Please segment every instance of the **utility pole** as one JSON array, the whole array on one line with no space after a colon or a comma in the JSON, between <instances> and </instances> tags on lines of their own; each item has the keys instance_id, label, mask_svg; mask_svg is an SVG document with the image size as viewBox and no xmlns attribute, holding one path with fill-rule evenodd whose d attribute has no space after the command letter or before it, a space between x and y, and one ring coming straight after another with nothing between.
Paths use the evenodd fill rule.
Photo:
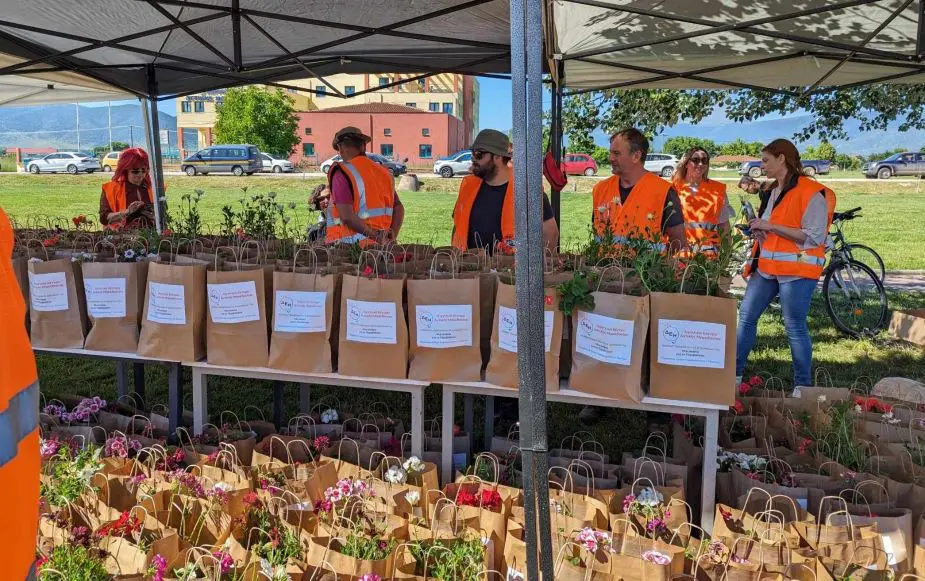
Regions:
<instances>
[{"instance_id":1,"label":"utility pole","mask_svg":"<svg viewBox=\"0 0 925 581\"><path fill-rule=\"evenodd\" d=\"M109 144L109 148L111 152L113 148L112 130L111 115L111 100L108 104L108 122Z\"/></svg>"},{"instance_id":2,"label":"utility pole","mask_svg":"<svg viewBox=\"0 0 925 581\"><path fill-rule=\"evenodd\" d=\"M80 151L80 140L79 119L79 102L75 103L76 111L76 121L77 141L77 150Z\"/></svg>"},{"instance_id":3,"label":"utility pole","mask_svg":"<svg viewBox=\"0 0 925 581\"><path fill-rule=\"evenodd\" d=\"M130 125L130 147L134 148L134 144L133 133L134 126L132 125Z\"/></svg>"}]
</instances>

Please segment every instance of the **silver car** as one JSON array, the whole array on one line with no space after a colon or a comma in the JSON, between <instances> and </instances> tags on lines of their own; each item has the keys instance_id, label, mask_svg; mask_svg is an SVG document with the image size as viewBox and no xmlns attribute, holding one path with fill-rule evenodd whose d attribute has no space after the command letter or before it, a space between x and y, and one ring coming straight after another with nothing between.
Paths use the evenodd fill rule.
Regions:
<instances>
[{"instance_id":1,"label":"silver car","mask_svg":"<svg viewBox=\"0 0 925 581\"><path fill-rule=\"evenodd\" d=\"M91 154L82 152L60 152L49 154L40 158L30 160L26 169L33 174L66 172L72 174L76 174L80 172L92 173L101 169L100 161Z\"/></svg>"},{"instance_id":2,"label":"silver car","mask_svg":"<svg viewBox=\"0 0 925 581\"><path fill-rule=\"evenodd\" d=\"M441 159L434 163L433 173L445 178L450 178L457 174L465 174L470 173L472 162L472 155L470 150L464 150L452 155Z\"/></svg>"},{"instance_id":3,"label":"silver car","mask_svg":"<svg viewBox=\"0 0 925 581\"><path fill-rule=\"evenodd\" d=\"M284 172L288 173L294 171L294 164L290 161L288 159L278 158L266 153L261 153L260 157L263 167L263 172L283 173Z\"/></svg>"},{"instance_id":4,"label":"silver car","mask_svg":"<svg viewBox=\"0 0 925 581\"><path fill-rule=\"evenodd\" d=\"M646 156L644 164L645 170L658 174L664 178L671 178L680 159L673 155L658 153L651 153Z\"/></svg>"}]
</instances>

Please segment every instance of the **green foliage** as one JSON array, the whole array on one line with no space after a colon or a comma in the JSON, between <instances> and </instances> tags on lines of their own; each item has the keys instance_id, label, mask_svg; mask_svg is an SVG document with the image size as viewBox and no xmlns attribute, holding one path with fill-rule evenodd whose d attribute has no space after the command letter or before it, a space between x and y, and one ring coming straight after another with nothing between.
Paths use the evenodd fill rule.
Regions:
<instances>
[{"instance_id":1,"label":"green foliage","mask_svg":"<svg viewBox=\"0 0 925 581\"><path fill-rule=\"evenodd\" d=\"M60 576L53 573L45 575L39 573L39 577L45 579L53 579L57 577L71 581L109 581L113 577L108 574L100 556L100 550L66 543L55 547L51 553L47 562L42 566L42 570L55 571L60 572Z\"/></svg>"},{"instance_id":2,"label":"green foliage","mask_svg":"<svg viewBox=\"0 0 925 581\"><path fill-rule=\"evenodd\" d=\"M384 559L390 555L394 550L397 544L396 539L386 539L379 537L370 537L354 532L348 534L342 547L339 552L347 556L362 560L375 561Z\"/></svg>"},{"instance_id":3,"label":"green foliage","mask_svg":"<svg viewBox=\"0 0 925 581\"><path fill-rule=\"evenodd\" d=\"M90 445L75 454L68 446L62 446L52 460L51 477L47 482L43 481L40 486L40 494L54 507L63 507L69 505L75 501L85 492L95 490L91 485L92 477L101 470L103 466L100 460L102 448Z\"/></svg>"},{"instance_id":4,"label":"green foliage","mask_svg":"<svg viewBox=\"0 0 925 581\"><path fill-rule=\"evenodd\" d=\"M111 147L108 145L95 146L89 151L97 157L101 157L112 151L117 152L122 151L129 148L129 143L117 141L111 142Z\"/></svg>"},{"instance_id":5,"label":"green foliage","mask_svg":"<svg viewBox=\"0 0 925 581\"><path fill-rule=\"evenodd\" d=\"M709 154L712 157L718 154L720 147L717 143L712 140L694 137L682 136L675 136L667 139L661 149L664 153L668 153L676 156L681 157L685 152L694 147L699 147L705 149Z\"/></svg>"},{"instance_id":6,"label":"green foliage","mask_svg":"<svg viewBox=\"0 0 925 581\"><path fill-rule=\"evenodd\" d=\"M866 156L866 160L870 162L880 161L896 153L901 153L907 151L905 148L895 148L888 151L870 154Z\"/></svg>"},{"instance_id":7,"label":"green foliage","mask_svg":"<svg viewBox=\"0 0 925 581\"><path fill-rule=\"evenodd\" d=\"M609 148L599 146L595 146L593 153L590 154L594 160L599 166L608 165L610 164L609 155Z\"/></svg>"},{"instance_id":8,"label":"green foliage","mask_svg":"<svg viewBox=\"0 0 925 581\"><path fill-rule=\"evenodd\" d=\"M2 154L0 157L0 172L16 172L18 171L16 159L16 155L10 155Z\"/></svg>"},{"instance_id":9,"label":"green foliage","mask_svg":"<svg viewBox=\"0 0 925 581\"><path fill-rule=\"evenodd\" d=\"M262 151L287 157L299 142L300 138L297 134L298 118L295 111L292 98L281 90L270 91L254 86L228 89L222 104L218 105L215 127L216 141L220 143L246 143L255 145Z\"/></svg>"},{"instance_id":10,"label":"green foliage","mask_svg":"<svg viewBox=\"0 0 925 581\"><path fill-rule=\"evenodd\" d=\"M559 284L557 288L560 294L560 298L559 307L560 311L567 315L571 315L575 309L579 308L590 311L594 309L594 299L591 288L597 277L595 274L590 274L580 271L575 271L573 275L572 279Z\"/></svg>"},{"instance_id":11,"label":"green foliage","mask_svg":"<svg viewBox=\"0 0 925 581\"><path fill-rule=\"evenodd\" d=\"M188 193L181 196L180 210L175 222L175 229L176 233L193 240L201 235L202 222L198 208L199 201L204 194L204 190L196 189L192 195Z\"/></svg>"},{"instance_id":12,"label":"green foliage","mask_svg":"<svg viewBox=\"0 0 925 581\"><path fill-rule=\"evenodd\" d=\"M840 153L836 153L833 161L839 169L855 171L860 169L863 161L863 158L859 156Z\"/></svg>"},{"instance_id":13,"label":"green foliage","mask_svg":"<svg viewBox=\"0 0 925 581\"><path fill-rule=\"evenodd\" d=\"M827 142L823 142L816 146L812 146L812 145L804 147L800 158L807 160L828 160L834 162L837 154L834 146Z\"/></svg>"},{"instance_id":14,"label":"green foliage","mask_svg":"<svg viewBox=\"0 0 925 581\"><path fill-rule=\"evenodd\" d=\"M568 140L567 150L576 153L592 153L595 146L592 135L593 131L599 126L598 117L601 111L588 93L571 96L563 99L562 121L563 127L563 134Z\"/></svg>"},{"instance_id":15,"label":"green foliage","mask_svg":"<svg viewBox=\"0 0 925 581\"><path fill-rule=\"evenodd\" d=\"M426 578L447 581L476 581L482 578L482 571L484 567L484 548L479 537L473 534L469 534L464 538L454 540L422 542L411 544L410 549L415 561L415 574L423 577L426 569Z\"/></svg>"},{"instance_id":16,"label":"green foliage","mask_svg":"<svg viewBox=\"0 0 925 581\"><path fill-rule=\"evenodd\" d=\"M738 138L733 141L719 145L719 155L746 155L754 157L759 157L762 149L765 144L761 142L747 142L740 138Z\"/></svg>"}]
</instances>

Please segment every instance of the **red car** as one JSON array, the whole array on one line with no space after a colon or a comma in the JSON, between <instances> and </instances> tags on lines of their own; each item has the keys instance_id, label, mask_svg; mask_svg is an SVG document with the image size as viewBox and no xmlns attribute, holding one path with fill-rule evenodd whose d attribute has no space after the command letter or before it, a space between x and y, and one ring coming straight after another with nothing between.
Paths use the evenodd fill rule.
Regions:
<instances>
[{"instance_id":1,"label":"red car","mask_svg":"<svg viewBox=\"0 0 925 581\"><path fill-rule=\"evenodd\" d=\"M592 176L596 174L598 170L598 166L592 157L588 154L574 153L568 153L563 156L561 166L563 172L568 175L577 175Z\"/></svg>"}]
</instances>

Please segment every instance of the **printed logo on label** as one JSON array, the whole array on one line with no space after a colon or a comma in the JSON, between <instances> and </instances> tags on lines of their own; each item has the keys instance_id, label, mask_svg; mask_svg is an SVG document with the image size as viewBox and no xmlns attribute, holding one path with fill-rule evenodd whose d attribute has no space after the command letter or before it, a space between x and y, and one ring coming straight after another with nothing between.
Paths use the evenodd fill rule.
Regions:
<instances>
[{"instance_id":1,"label":"printed logo on label","mask_svg":"<svg viewBox=\"0 0 925 581\"><path fill-rule=\"evenodd\" d=\"M588 318L582 318L579 323L579 330L583 336L590 337L592 336L594 330L593 325Z\"/></svg>"},{"instance_id":2,"label":"printed logo on label","mask_svg":"<svg viewBox=\"0 0 925 581\"><path fill-rule=\"evenodd\" d=\"M515 322L514 317L509 314L505 313L501 315L501 325L504 330L509 332L513 330L515 326Z\"/></svg>"},{"instance_id":3,"label":"printed logo on label","mask_svg":"<svg viewBox=\"0 0 925 581\"><path fill-rule=\"evenodd\" d=\"M670 343L675 344L677 343L680 337L680 332L676 327L669 325L664 328L663 333L663 338Z\"/></svg>"},{"instance_id":4,"label":"printed logo on label","mask_svg":"<svg viewBox=\"0 0 925 581\"><path fill-rule=\"evenodd\" d=\"M434 320L433 313L425 311L419 315L419 319L424 326L430 330L433 326Z\"/></svg>"},{"instance_id":5,"label":"printed logo on label","mask_svg":"<svg viewBox=\"0 0 925 581\"><path fill-rule=\"evenodd\" d=\"M220 300L220 294L218 290L214 288L208 290L210 305L213 307L218 307Z\"/></svg>"},{"instance_id":6,"label":"printed logo on label","mask_svg":"<svg viewBox=\"0 0 925 581\"><path fill-rule=\"evenodd\" d=\"M349 316L352 322L357 323L359 323L361 316L359 310L355 308L351 308L349 311Z\"/></svg>"},{"instance_id":7,"label":"printed logo on label","mask_svg":"<svg viewBox=\"0 0 925 581\"><path fill-rule=\"evenodd\" d=\"M286 313L291 313L293 306L293 302L290 296L281 296L278 302L278 306L280 310Z\"/></svg>"}]
</instances>

